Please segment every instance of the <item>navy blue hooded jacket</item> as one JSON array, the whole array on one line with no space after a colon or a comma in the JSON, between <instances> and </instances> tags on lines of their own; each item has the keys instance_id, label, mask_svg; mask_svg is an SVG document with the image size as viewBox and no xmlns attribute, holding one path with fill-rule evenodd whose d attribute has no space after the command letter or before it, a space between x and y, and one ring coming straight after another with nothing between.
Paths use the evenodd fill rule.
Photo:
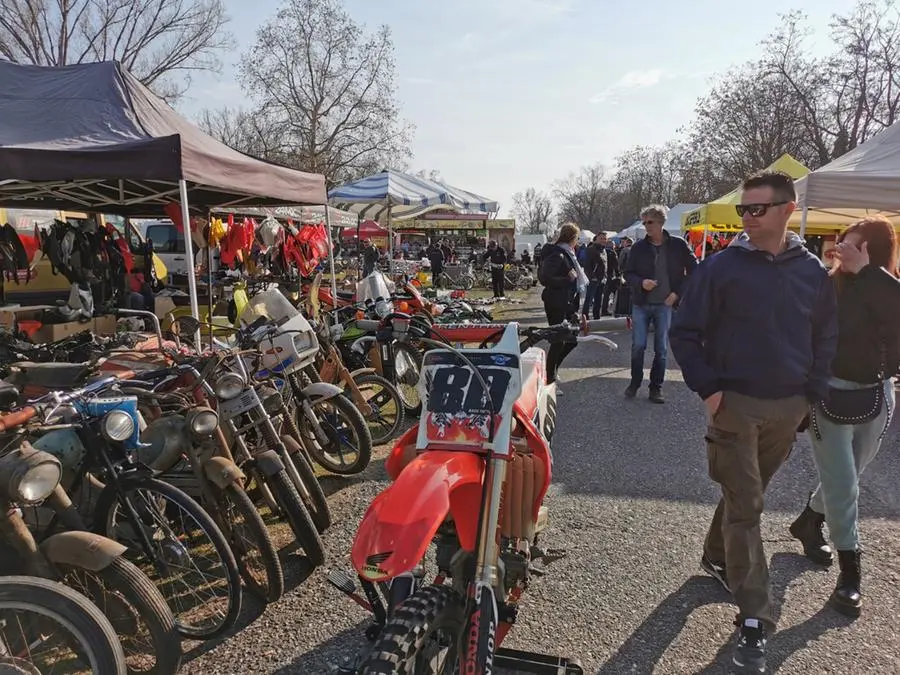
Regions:
<instances>
[{"instance_id":1,"label":"navy blue hooded jacket","mask_svg":"<svg viewBox=\"0 0 900 675\"><path fill-rule=\"evenodd\" d=\"M788 249L776 256L757 249L743 233L726 249L705 261L694 272L670 327L670 343L688 387L704 399L719 391L729 391L764 399L775 399L804 394L812 402L826 397L831 363L836 351L838 333L835 290L824 265L804 247L799 236L789 232Z\"/></svg>"}]
</instances>

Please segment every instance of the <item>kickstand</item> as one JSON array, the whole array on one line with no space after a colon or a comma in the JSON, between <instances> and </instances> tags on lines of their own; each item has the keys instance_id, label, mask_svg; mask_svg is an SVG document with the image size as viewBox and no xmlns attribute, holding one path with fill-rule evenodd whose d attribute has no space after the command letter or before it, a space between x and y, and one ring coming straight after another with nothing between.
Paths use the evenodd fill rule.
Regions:
<instances>
[{"instance_id":1,"label":"kickstand","mask_svg":"<svg viewBox=\"0 0 900 675\"><path fill-rule=\"evenodd\" d=\"M534 546L532 549L532 560L536 561L540 560L543 565L548 565L561 559L567 556L567 551L564 549L548 549L544 550Z\"/></svg>"}]
</instances>

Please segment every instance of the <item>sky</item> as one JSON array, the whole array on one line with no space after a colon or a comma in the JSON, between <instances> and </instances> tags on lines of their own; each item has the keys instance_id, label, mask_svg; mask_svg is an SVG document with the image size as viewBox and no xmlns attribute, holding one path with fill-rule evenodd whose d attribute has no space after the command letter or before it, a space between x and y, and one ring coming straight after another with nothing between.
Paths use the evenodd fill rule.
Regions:
<instances>
[{"instance_id":1,"label":"sky","mask_svg":"<svg viewBox=\"0 0 900 675\"><path fill-rule=\"evenodd\" d=\"M415 124L410 171L437 169L447 183L499 201L502 215L507 215L513 194L532 186L542 191L581 167L597 163L612 166L617 155L636 144L651 145L667 142L692 119L695 104L714 80L732 66L760 56L759 42L779 24L778 3L728 3L710 0L644 0L639 3L610 0L345 0L344 5L354 19L371 30L384 23L391 27L395 49L397 93L403 117ZM277 9L280 0L225 0L235 41L220 74L195 74L189 94L177 107L194 119L202 108L241 105L244 100L235 78L236 62L254 41L256 28ZM783 11L798 9L807 13L813 33L808 40L812 52L829 51L828 26L832 14L850 11L854 0L788 0Z\"/></svg>"}]
</instances>

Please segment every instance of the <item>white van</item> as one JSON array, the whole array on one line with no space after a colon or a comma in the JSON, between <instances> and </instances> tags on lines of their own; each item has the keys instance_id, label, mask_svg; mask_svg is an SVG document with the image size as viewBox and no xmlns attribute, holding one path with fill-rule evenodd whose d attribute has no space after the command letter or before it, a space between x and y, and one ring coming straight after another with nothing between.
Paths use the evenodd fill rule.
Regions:
<instances>
[{"instance_id":1,"label":"white van","mask_svg":"<svg viewBox=\"0 0 900 675\"><path fill-rule=\"evenodd\" d=\"M175 226L171 220L145 220L134 223L137 230L143 234L144 239L153 243L154 252L164 263L170 276L170 284L172 275L186 276L190 271L187 260L184 236ZM218 249L214 249L212 255L212 270L214 274L219 268L220 261ZM200 252L195 248L194 253L196 258Z\"/></svg>"}]
</instances>

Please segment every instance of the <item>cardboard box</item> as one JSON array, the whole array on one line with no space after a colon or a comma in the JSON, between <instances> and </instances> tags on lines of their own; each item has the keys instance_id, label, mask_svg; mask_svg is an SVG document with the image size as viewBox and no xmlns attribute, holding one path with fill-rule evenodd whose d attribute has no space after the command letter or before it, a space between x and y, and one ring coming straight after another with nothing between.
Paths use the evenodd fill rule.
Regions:
<instances>
[{"instance_id":1,"label":"cardboard box","mask_svg":"<svg viewBox=\"0 0 900 675\"><path fill-rule=\"evenodd\" d=\"M98 316L93 319L93 332L98 335L114 335L117 331L117 317L114 315L104 315L102 316Z\"/></svg>"}]
</instances>

